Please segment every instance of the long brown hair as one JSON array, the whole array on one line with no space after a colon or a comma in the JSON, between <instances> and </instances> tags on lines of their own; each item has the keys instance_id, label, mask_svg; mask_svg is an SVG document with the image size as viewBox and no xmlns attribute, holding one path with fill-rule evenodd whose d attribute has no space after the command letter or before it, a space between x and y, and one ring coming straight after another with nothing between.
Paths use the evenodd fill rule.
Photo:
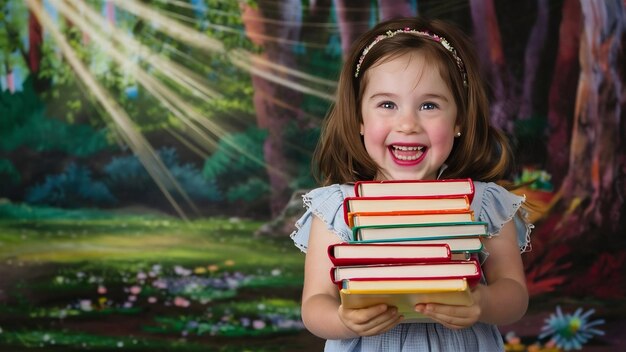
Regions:
<instances>
[{"instance_id":1,"label":"long brown hair","mask_svg":"<svg viewBox=\"0 0 626 352\"><path fill-rule=\"evenodd\" d=\"M321 135L313 158L314 176L323 185L374 179L379 172L379 167L368 154L359 133L362 120L360 108L362 94L367 83L366 70L379 62L415 50L424 52L428 60L436 64L442 77L452 91L458 111L457 120L462 136L456 139L451 153L446 161L447 166L440 178L468 177L480 181L497 181L503 179L510 170L512 154L507 140L503 134L489 124L489 104L474 50L469 39L456 27L443 21L418 18L401 18L380 23L362 36L354 43L341 71L335 101L324 122ZM356 66L364 48L371 44L380 34L405 28L428 32L446 38L464 63L467 86L452 54L438 42L418 35L403 33L385 38L369 49L360 65L359 76L355 77Z\"/></svg>"}]
</instances>

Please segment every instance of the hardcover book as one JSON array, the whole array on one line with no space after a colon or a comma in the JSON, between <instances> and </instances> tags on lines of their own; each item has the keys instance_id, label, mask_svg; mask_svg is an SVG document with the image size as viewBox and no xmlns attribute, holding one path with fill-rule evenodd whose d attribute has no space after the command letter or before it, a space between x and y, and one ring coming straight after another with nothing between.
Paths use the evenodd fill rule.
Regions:
<instances>
[{"instance_id":1,"label":"hardcover book","mask_svg":"<svg viewBox=\"0 0 626 352\"><path fill-rule=\"evenodd\" d=\"M474 192L474 186L472 180L468 178L466 179L425 180L396 180L374 181L357 181L355 184L355 195L358 197L398 196L440 196L447 195L462 196L467 195L471 203Z\"/></svg>"},{"instance_id":2,"label":"hardcover book","mask_svg":"<svg viewBox=\"0 0 626 352\"><path fill-rule=\"evenodd\" d=\"M442 223L408 224L371 226L357 226L352 228L354 241L367 241L413 239L421 238L426 239L479 236L484 237L488 235L487 223L483 222L445 222Z\"/></svg>"},{"instance_id":3,"label":"hardcover book","mask_svg":"<svg viewBox=\"0 0 626 352\"><path fill-rule=\"evenodd\" d=\"M397 308L399 313L404 316L403 323L420 322L432 322L428 318L414 310L415 305L419 303L434 303L469 306L473 303L469 285L466 279L461 278L457 279L441 279L433 280L427 279L405 280L344 280L340 295L342 305L347 308L363 308L383 303Z\"/></svg>"},{"instance_id":4,"label":"hardcover book","mask_svg":"<svg viewBox=\"0 0 626 352\"><path fill-rule=\"evenodd\" d=\"M386 264L370 265L334 266L330 270L331 280L336 284L341 285L342 280L353 279L357 278L362 279L408 279L427 278L431 279L456 278L466 278L471 285L479 280L481 276L480 266L476 260L468 260L464 261L458 261L419 263Z\"/></svg>"},{"instance_id":5,"label":"hardcover book","mask_svg":"<svg viewBox=\"0 0 626 352\"><path fill-rule=\"evenodd\" d=\"M328 255L334 265L339 266L367 264L415 263L424 262L437 262L448 261L452 258L449 246L445 243L433 244L411 243L339 243L328 246Z\"/></svg>"},{"instance_id":6,"label":"hardcover book","mask_svg":"<svg viewBox=\"0 0 626 352\"><path fill-rule=\"evenodd\" d=\"M449 246L451 254L451 259L459 259L463 258L468 259L466 255L462 255L458 257L454 254L460 254L467 253L471 254L478 253L482 250L483 246L481 239L478 237L466 237L464 238L456 238L434 239L415 239L409 238L400 240L370 241L352 241L355 243L377 243L382 244L386 243L407 244L445 244Z\"/></svg>"},{"instance_id":7,"label":"hardcover book","mask_svg":"<svg viewBox=\"0 0 626 352\"><path fill-rule=\"evenodd\" d=\"M348 213L348 224L350 227L359 226L393 225L428 223L445 222L469 222L474 221L474 214L472 210L464 210L460 211L432 211L410 212L397 212L393 213L385 212L352 212Z\"/></svg>"},{"instance_id":8,"label":"hardcover book","mask_svg":"<svg viewBox=\"0 0 626 352\"><path fill-rule=\"evenodd\" d=\"M383 211L391 213L404 213L414 211L426 211L453 210L457 211L470 210L470 203L467 196L458 197L452 196L431 196L427 197L348 197L344 199L344 218L347 224L349 224L349 218L348 214L352 212L379 212Z\"/></svg>"}]
</instances>

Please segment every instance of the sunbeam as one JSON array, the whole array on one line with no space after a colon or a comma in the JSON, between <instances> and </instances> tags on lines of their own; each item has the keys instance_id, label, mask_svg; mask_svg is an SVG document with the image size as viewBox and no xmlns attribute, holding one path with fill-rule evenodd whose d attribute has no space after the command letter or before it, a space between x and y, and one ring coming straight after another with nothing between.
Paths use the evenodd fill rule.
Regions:
<instances>
[{"instance_id":1,"label":"sunbeam","mask_svg":"<svg viewBox=\"0 0 626 352\"><path fill-rule=\"evenodd\" d=\"M187 127L193 132L191 136L195 139L197 144L205 148L209 146L215 149L218 147L217 138L228 133L220 126L198 112L196 107L186 101L176 93L142 69L135 63L126 57L113 47L109 41L93 29L76 11L69 7L59 0L50 0L64 16L73 20L74 24L87 34L113 59L125 67L129 67L129 72L140 82L142 86L154 96ZM264 165L264 162L234 143L226 141L235 151L245 156L252 161L260 165ZM207 131L211 133L215 138L211 137L198 127L201 126ZM275 172L283 174L278 168Z\"/></svg>"},{"instance_id":2,"label":"sunbeam","mask_svg":"<svg viewBox=\"0 0 626 352\"><path fill-rule=\"evenodd\" d=\"M187 220L187 216L169 190L174 188L187 199L191 208L198 211L178 183L173 177L149 143L138 130L128 115L96 80L80 60L65 38L56 27L53 21L36 0L26 0L26 4L42 25L48 31L59 47L60 51L74 71L100 103L115 122L120 134L131 149L138 157L140 161L180 217Z\"/></svg>"},{"instance_id":3,"label":"sunbeam","mask_svg":"<svg viewBox=\"0 0 626 352\"><path fill-rule=\"evenodd\" d=\"M233 54L228 52L222 43L201 33L191 28L181 24L163 15L159 12L134 0L110 0L117 6L135 15L136 16L156 25L156 29L174 38L191 46L202 50L226 54L234 65L246 71L260 76L267 80L275 83L303 93L313 95L328 101L334 101L334 96L302 84L293 82L287 79L278 76L270 72L263 71L250 65L250 59L246 59L239 54ZM314 77L303 73L298 76L307 79ZM284 69L283 72L293 72L293 69ZM250 52L248 56L253 56Z\"/></svg>"}]
</instances>

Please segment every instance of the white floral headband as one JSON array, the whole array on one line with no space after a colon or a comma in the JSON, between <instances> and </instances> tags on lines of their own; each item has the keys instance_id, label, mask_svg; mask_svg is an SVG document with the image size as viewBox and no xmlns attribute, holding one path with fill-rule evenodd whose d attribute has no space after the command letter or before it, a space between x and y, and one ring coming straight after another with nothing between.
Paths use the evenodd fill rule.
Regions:
<instances>
[{"instance_id":1,"label":"white floral headband","mask_svg":"<svg viewBox=\"0 0 626 352\"><path fill-rule=\"evenodd\" d=\"M407 27L403 29L399 29L394 31L390 30L376 37L374 41L367 46L363 51L357 63L354 77L358 78L361 65L365 57L372 47L382 40L389 38L401 33L409 33L427 38L439 43L447 50L451 53L458 67L463 80L463 84L467 87L467 75L464 64L460 57L457 54L456 50L445 38L433 33L415 30L414 30Z\"/></svg>"}]
</instances>

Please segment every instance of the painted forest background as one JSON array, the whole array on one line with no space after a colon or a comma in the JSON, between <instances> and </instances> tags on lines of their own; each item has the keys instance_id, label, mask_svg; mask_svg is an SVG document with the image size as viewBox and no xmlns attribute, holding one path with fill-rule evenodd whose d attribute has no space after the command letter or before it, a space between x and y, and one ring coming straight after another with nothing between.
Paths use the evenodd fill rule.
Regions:
<instances>
[{"instance_id":1,"label":"painted forest background","mask_svg":"<svg viewBox=\"0 0 626 352\"><path fill-rule=\"evenodd\" d=\"M79 342L94 347L104 326L95 323L82 340L69 332L81 325L63 317L63 333L54 329L56 303L62 296L80 317L89 320L96 311L110 315L137 313L138 320L156 319L133 334L149 351L153 332L189 342L184 348L251 349L301 346L320 346L298 323L297 303L303 258L288 241L294 219L302 209L297 194L316 185L310 175L310 159L319 135L320 123L334 98L333 93L342 58L356 37L382 19L420 14L457 23L475 42L491 95L491 122L507 133L513 143L518 169L509 177L542 210L534 215L532 251L524 255L528 284L532 298L529 320L504 330L518 333L528 345L535 341L545 318L558 306L591 309L603 319L605 335L591 347L610 350L626 342L618 335L626 325L626 133L626 5L625 1L545 0L522 1L468 0L343 1L207 0L170 1L102 0L0 0L0 279L0 346L48 346L51 336L67 347ZM142 237L126 248L114 240L113 250L100 257L102 242L93 242L88 256L84 246L105 228L107 235L135 226L169 244L151 253L151 242ZM249 318L256 313L234 313L216 303L240 302L258 293L291 303L255 303L257 307L289 305L289 319ZM156 277L171 269L168 280L177 275L203 288L204 302L186 290L151 295L143 283L155 290ZM92 282L74 282L71 290L58 283L110 269L93 269L94 263L114 258L116 271L131 270L135 286L121 277L102 277ZM293 259L256 261L249 249L269 243ZM210 245L228 240L232 230L237 241L230 256L219 259ZM195 304L204 310L196 318L173 322L163 318ZM140 298L165 301L167 308L146 318ZM172 251L186 234L199 245L191 255ZM112 295L113 287L135 298L118 305ZM211 280L239 282L224 295ZM126 250L143 246L154 257L130 256ZM233 321L229 329L210 319L219 312ZM49 279L46 290L29 284ZM165 270L149 272L160 259ZM117 334L123 336L136 327L127 326ZM268 272L258 273L260 263L267 263ZM138 273L154 273L150 281ZM282 275L292 281L271 281ZM119 344L121 337L101 344ZM282 285L291 289L281 297Z\"/></svg>"}]
</instances>

